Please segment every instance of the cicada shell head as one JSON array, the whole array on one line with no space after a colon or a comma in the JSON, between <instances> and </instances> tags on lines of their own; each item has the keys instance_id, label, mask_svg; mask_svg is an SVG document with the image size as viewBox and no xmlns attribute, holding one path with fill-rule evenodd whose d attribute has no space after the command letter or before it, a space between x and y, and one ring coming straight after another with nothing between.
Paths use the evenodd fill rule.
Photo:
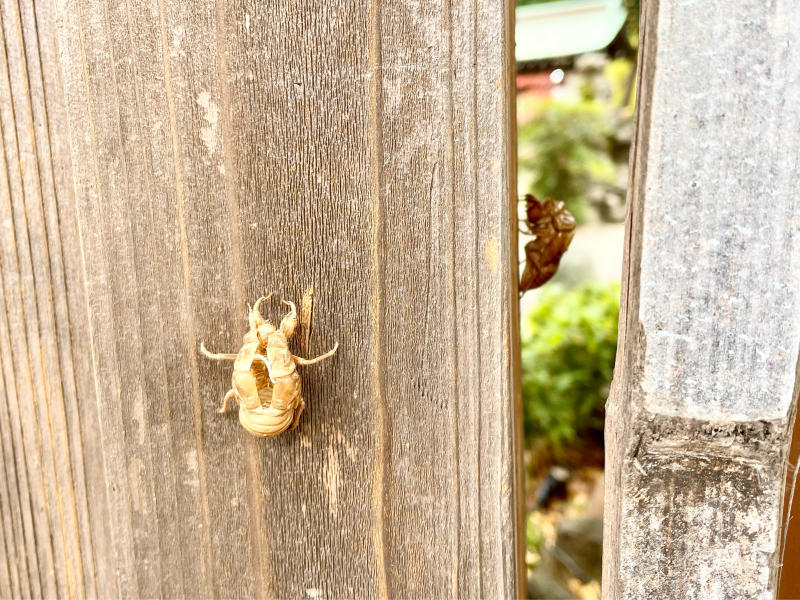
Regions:
<instances>
[{"instance_id":1,"label":"cicada shell head","mask_svg":"<svg viewBox=\"0 0 800 600\"><path fill-rule=\"evenodd\" d=\"M544 207L533 194L525 194L524 198L526 221L530 227L544 215Z\"/></svg>"}]
</instances>

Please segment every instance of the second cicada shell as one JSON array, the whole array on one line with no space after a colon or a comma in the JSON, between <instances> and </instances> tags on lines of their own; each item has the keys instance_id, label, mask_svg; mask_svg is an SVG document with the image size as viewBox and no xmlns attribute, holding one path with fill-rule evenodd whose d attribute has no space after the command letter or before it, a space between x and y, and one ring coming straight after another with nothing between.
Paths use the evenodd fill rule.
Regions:
<instances>
[{"instance_id":1,"label":"second cicada shell","mask_svg":"<svg viewBox=\"0 0 800 600\"><path fill-rule=\"evenodd\" d=\"M241 424L249 433L261 437L271 437L297 426L305 405L302 395L301 379L296 369L296 365L309 365L317 363L333 355L338 347L338 343L328 352L313 359L306 359L293 355L288 348L288 340L294 332L298 323L295 303L288 301L282 301L291 309L277 328L260 314L259 305L269 297L261 297L256 302L249 312L249 331L245 334L239 354L217 354L209 352L201 342L200 351L211 360L234 360L234 365L231 388L224 397L220 412L226 412L230 398L235 399L239 406L239 419Z\"/></svg>"},{"instance_id":2,"label":"second cicada shell","mask_svg":"<svg viewBox=\"0 0 800 600\"><path fill-rule=\"evenodd\" d=\"M570 245L575 233L576 221L562 202L549 199L542 203L531 194L524 196L527 231L524 232L536 237L525 245L525 267L522 274L519 287L521 293L540 286L549 280L557 271L561 257Z\"/></svg>"}]
</instances>

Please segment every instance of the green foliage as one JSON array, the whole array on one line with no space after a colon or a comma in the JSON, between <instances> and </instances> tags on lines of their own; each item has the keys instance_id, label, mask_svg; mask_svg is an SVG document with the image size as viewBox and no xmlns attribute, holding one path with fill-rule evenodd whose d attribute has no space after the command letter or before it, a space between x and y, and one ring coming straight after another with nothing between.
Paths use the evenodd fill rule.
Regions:
<instances>
[{"instance_id":1,"label":"green foliage","mask_svg":"<svg viewBox=\"0 0 800 600\"><path fill-rule=\"evenodd\" d=\"M517 0L517 6L522 6L536 4L542 4L557 1L559 0Z\"/></svg>"},{"instance_id":2,"label":"green foliage","mask_svg":"<svg viewBox=\"0 0 800 600\"><path fill-rule=\"evenodd\" d=\"M624 27L630 43L634 48L638 48L639 23L640 15L640 0L622 0L627 12L626 21Z\"/></svg>"},{"instance_id":3,"label":"green foliage","mask_svg":"<svg viewBox=\"0 0 800 600\"><path fill-rule=\"evenodd\" d=\"M526 519L526 546L529 550L540 551L541 548L544 541L544 534L542 530L541 517L542 517L541 513L533 512Z\"/></svg>"},{"instance_id":4,"label":"green foliage","mask_svg":"<svg viewBox=\"0 0 800 600\"><path fill-rule=\"evenodd\" d=\"M605 69L605 75L611 86L612 95L611 93L610 103L612 106L621 108L622 116L629 117L633 116L635 101L635 76L636 64L626 59L616 59L609 62Z\"/></svg>"},{"instance_id":5,"label":"green foliage","mask_svg":"<svg viewBox=\"0 0 800 600\"><path fill-rule=\"evenodd\" d=\"M522 386L525 433L529 446L536 446L558 458L567 447L580 446L579 439L602 439L604 408L612 377L617 340L617 325L619 310L619 284L589 281L568 290L556 284L542 289L536 304L526 316L529 331L524 334L522 345Z\"/></svg>"},{"instance_id":6,"label":"green foliage","mask_svg":"<svg viewBox=\"0 0 800 600\"><path fill-rule=\"evenodd\" d=\"M571 103L554 100L545 100L540 103L531 119L519 128L519 168L529 171L532 176L532 192L540 198L552 197L563 201L579 222L585 221L587 216L586 190L591 182L597 180L614 181L616 167L610 156L610 141L614 133L615 124L604 105L596 101L587 100Z\"/></svg>"}]
</instances>

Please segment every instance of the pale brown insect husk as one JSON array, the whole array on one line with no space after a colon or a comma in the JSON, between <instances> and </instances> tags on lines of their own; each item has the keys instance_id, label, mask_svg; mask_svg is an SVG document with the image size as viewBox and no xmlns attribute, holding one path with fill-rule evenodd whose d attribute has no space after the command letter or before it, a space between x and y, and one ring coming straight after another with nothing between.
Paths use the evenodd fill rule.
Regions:
<instances>
[{"instance_id":1,"label":"pale brown insect husk","mask_svg":"<svg viewBox=\"0 0 800 600\"><path fill-rule=\"evenodd\" d=\"M338 347L338 341L331 351L312 359L303 359L292 354L289 348L288 341L294 333L298 323L296 306L292 301L283 301L291 310L282 320L278 328L263 318L259 310L260 304L269 297L262 297L255 302L248 315L250 328L244 337L242 347L237 354L215 354L208 351L201 342L200 351L208 358L214 360L234 360L231 389L225 396L220 412L224 412L231 397L239 404L239 420L244 429L255 436L270 437L296 427L306 404L302 396L302 384L296 365L313 365L333 355ZM312 290L306 290L302 305L308 312L303 315L304 326L312 321L310 311Z\"/></svg>"}]
</instances>

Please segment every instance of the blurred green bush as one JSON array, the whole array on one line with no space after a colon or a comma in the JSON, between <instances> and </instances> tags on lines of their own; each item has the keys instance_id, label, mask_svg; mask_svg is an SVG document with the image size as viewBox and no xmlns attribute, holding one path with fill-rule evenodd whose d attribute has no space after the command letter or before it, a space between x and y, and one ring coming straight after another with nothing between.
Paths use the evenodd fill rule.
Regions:
<instances>
[{"instance_id":1,"label":"blurred green bush","mask_svg":"<svg viewBox=\"0 0 800 600\"><path fill-rule=\"evenodd\" d=\"M610 153L611 140L616 125L605 105L595 100L582 100L575 102L567 102L556 100L542 100L536 107L531 119L519 128L519 168L531 173L531 191L540 198L553 197L563 201L579 222L586 222L588 205L586 198L587 187L594 181L615 181L616 167Z\"/></svg>"},{"instance_id":2,"label":"blurred green bush","mask_svg":"<svg viewBox=\"0 0 800 600\"><path fill-rule=\"evenodd\" d=\"M563 458L566 448L576 449L588 443L602 445L604 409L612 378L616 350L620 287L618 283L588 281L570 289L554 284L543 288L535 304L525 317L528 322L522 341L522 390L526 441L529 449L556 459Z\"/></svg>"}]
</instances>

